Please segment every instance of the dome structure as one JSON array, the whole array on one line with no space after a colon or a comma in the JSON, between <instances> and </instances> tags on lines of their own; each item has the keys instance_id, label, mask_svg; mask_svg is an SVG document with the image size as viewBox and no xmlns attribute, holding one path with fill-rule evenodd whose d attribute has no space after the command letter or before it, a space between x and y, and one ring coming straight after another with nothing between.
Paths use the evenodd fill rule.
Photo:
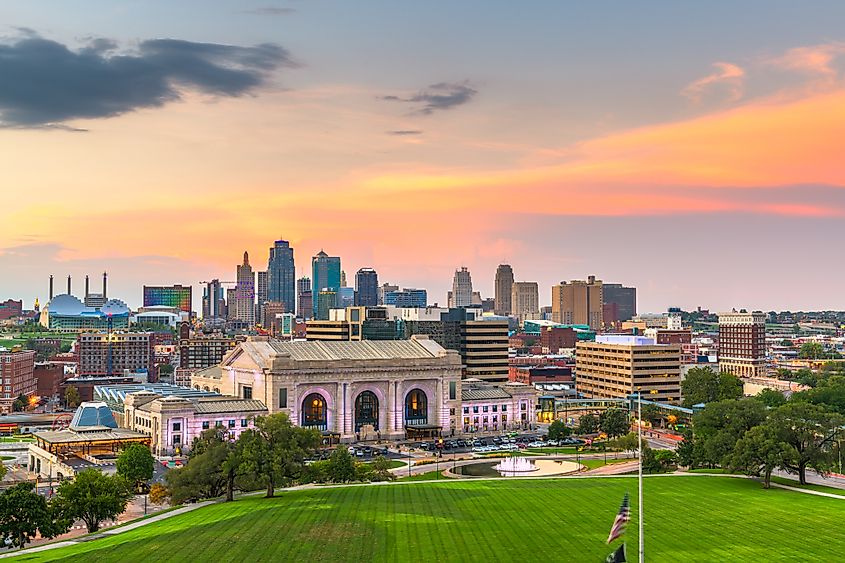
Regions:
<instances>
[{"instance_id":1,"label":"dome structure","mask_svg":"<svg viewBox=\"0 0 845 563\"><path fill-rule=\"evenodd\" d=\"M73 295L65 294L55 295L49 302L47 306L51 314L72 316L81 314L87 309L82 301Z\"/></svg>"}]
</instances>

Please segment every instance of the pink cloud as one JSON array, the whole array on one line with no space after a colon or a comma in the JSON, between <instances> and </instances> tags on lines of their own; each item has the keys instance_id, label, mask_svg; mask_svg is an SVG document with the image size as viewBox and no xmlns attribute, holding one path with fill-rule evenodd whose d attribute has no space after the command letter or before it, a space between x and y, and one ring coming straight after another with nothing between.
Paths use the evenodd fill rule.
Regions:
<instances>
[{"instance_id":1,"label":"pink cloud","mask_svg":"<svg viewBox=\"0 0 845 563\"><path fill-rule=\"evenodd\" d=\"M706 93L717 87L727 92L728 100L732 102L741 99L744 93L744 81L746 74L744 69L735 64L726 62L716 62L711 66L715 67L715 71L690 83L682 90L682 94L696 103L700 102Z\"/></svg>"}]
</instances>

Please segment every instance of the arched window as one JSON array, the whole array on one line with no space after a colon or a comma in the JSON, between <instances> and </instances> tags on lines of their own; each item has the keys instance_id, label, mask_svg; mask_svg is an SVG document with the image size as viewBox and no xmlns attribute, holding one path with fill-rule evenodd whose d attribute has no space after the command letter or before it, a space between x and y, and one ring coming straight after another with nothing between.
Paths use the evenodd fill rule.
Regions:
<instances>
[{"instance_id":1,"label":"arched window","mask_svg":"<svg viewBox=\"0 0 845 563\"><path fill-rule=\"evenodd\" d=\"M305 427L314 428L324 431L327 430L327 412L326 403L322 395L316 393L312 393L305 398L302 404L301 426Z\"/></svg>"},{"instance_id":2,"label":"arched window","mask_svg":"<svg viewBox=\"0 0 845 563\"><path fill-rule=\"evenodd\" d=\"M378 399L374 393L370 391L364 391L358 395L355 401L355 432L357 432L365 425L372 425L374 430L378 430L379 426L378 422L379 416L379 404Z\"/></svg>"},{"instance_id":3,"label":"arched window","mask_svg":"<svg viewBox=\"0 0 845 563\"><path fill-rule=\"evenodd\" d=\"M406 394L405 405L405 422L407 426L416 426L428 424L427 409L427 396L421 389L415 389Z\"/></svg>"}]
</instances>

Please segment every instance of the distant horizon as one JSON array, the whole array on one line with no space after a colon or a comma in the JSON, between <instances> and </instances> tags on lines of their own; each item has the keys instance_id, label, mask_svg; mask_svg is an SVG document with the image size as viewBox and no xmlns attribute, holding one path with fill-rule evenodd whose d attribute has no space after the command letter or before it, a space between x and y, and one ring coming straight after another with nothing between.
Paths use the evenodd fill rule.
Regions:
<instances>
[{"instance_id":1,"label":"distant horizon","mask_svg":"<svg viewBox=\"0 0 845 563\"><path fill-rule=\"evenodd\" d=\"M252 2L236 6L226 1L130 4L91 0L72 9L54 1L0 5L0 153L5 205L0 206L0 299L47 297L47 277L111 272L114 294L139 304L142 285L231 279L245 248L261 268L274 239L285 238L297 249L298 273L320 248L342 258L348 275L363 266L375 267L382 282L427 288L432 302L444 303L454 268L468 266L476 289L491 297L496 265L510 262L517 281L538 281L541 303L549 304L552 283L589 276L637 287L640 311L683 309L845 310L845 296L832 281L845 277L837 243L845 239L845 169L841 166L845 115L845 2L821 1L808 7L783 0L668 5L652 0L620 5L550 2L516 6L500 0L428 3L321 1L273 9Z\"/></svg>"}]
</instances>

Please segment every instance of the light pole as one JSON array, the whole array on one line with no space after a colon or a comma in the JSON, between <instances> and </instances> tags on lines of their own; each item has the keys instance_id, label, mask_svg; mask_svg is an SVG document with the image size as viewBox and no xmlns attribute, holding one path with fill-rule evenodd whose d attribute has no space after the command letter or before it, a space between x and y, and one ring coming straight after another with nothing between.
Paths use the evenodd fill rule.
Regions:
<instances>
[{"instance_id":1,"label":"light pole","mask_svg":"<svg viewBox=\"0 0 845 563\"><path fill-rule=\"evenodd\" d=\"M642 455L643 451L642 436L641 401L641 392L639 389L637 393L638 405L638 457L639 461L638 466L638 484L639 506L639 528L638 532L639 546L638 552L639 558L639 563L644 563L644 547L643 492L643 478Z\"/></svg>"}]
</instances>

